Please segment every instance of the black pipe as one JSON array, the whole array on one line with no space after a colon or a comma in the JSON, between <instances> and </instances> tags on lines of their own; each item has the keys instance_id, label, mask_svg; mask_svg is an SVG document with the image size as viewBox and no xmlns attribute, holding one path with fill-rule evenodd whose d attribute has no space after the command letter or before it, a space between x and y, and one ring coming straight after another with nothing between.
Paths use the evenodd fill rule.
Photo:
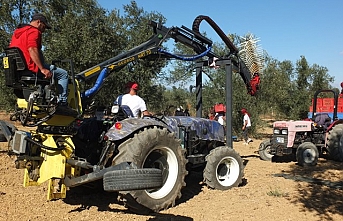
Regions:
<instances>
[{"instance_id":1,"label":"black pipe","mask_svg":"<svg viewBox=\"0 0 343 221\"><path fill-rule=\"evenodd\" d=\"M55 148L50 147L42 144L28 137L25 137L25 141L26 139L27 141L32 143L42 148L43 149L55 151L61 151L65 149L65 147L64 146Z\"/></svg>"}]
</instances>

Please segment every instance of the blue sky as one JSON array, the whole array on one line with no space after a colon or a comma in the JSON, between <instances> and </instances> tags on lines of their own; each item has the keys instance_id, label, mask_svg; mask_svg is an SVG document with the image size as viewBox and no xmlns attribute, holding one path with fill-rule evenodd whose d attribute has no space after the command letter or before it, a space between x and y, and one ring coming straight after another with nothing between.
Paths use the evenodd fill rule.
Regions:
<instances>
[{"instance_id":1,"label":"blue sky","mask_svg":"<svg viewBox=\"0 0 343 221\"><path fill-rule=\"evenodd\" d=\"M288 60L294 63L304 55L310 65L317 64L328 68L330 75L335 77L334 87L340 88L340 84L343 80L343 0L240 0L236 1L226 0L219 1L211 0L207 1L203 0L192 1L188 0L136 0L138 6L149 12L158 12L165 16L167 20L166 27L176 26L180 27L182 25L191 28L194 19L199 15L206 15L216 22L219 27L226 33L233 33L242 36L250 32L260 39L259 45L271 56L279 61ZM98 0L99 5L107 10L118 9L123 13L123 5L129 4L131 0ZM200 28L201 32L205 31L212 40L216 42L222 41L206 22L202 22Z\"/></svg>"}]
</instances>

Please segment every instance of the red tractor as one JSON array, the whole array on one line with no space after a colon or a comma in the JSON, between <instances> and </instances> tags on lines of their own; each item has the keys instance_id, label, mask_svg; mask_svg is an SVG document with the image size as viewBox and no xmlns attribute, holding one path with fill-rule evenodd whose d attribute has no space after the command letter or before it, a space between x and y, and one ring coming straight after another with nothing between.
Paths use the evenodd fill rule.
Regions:
<instances>
[{"instance_id":1,"label":"red tractor","mask_svg":"<svg viewBox=\"0 0 343 221\"><path fill-rule=\"evenodd\" d=\"M261 159L270 161L274 157L280 157L288 155L292 155L295 156L299 166L315 166L320 155L327 154L330 159L342 162L343 160L343 120L337 118L338 100L338 94L333 90L319 90L314 94L312 118L299 121L277 121L273 123L273 135L271 139L265 140L259 145L259 154ZM333 113L317 113L317 98L318 94L323 92L330 92L334 94L332 107ZM329 115L332 114L332 119Z\"/></svg>"}]
</instances>

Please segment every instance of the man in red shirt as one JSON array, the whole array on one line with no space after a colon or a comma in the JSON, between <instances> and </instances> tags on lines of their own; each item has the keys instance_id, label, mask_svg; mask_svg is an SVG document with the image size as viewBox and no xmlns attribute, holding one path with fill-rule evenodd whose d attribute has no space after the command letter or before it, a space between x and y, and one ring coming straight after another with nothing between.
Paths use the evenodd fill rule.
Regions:
<instances>
[{"instance_id":1,"label":"man in red shirt","mask_svg":"<svg viewBox=\"0 0 343 221\"><path fill-rule=\"evenodd\" d=\"M22 52L25 58L28 69L37 74L37 76L43 75L47 79L54 77L58 83L59 103L58 110L65 111L71 111L75 113L68 105L67 101L68 91L68 74L66 70L45 63L42 51L42 33L47 29L51 29L51 27L48 23L46 18L43 14L37 13L32 16L31 24L20 24L14 32L10 43L10 47L18 47Z\"/></svg>"}]
</instances>

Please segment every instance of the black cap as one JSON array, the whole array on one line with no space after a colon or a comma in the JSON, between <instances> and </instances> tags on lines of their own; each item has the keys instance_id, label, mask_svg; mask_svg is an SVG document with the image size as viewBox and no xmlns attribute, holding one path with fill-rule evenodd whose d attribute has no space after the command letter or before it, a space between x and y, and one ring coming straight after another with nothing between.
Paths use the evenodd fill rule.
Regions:
<instances>
[{"instance_id":1,"label":"black cap","mask_svg":"<svg viewBox=\"0 0 343 221\"><path fill-rule=\"evenodd\" d=\"M32 16L32 20L30 21L39 20L44 23L47 29L51 29L52 28L48 23L46 17L44 15L40 13L37 13Z\"/></svg>"}]
</instances>

